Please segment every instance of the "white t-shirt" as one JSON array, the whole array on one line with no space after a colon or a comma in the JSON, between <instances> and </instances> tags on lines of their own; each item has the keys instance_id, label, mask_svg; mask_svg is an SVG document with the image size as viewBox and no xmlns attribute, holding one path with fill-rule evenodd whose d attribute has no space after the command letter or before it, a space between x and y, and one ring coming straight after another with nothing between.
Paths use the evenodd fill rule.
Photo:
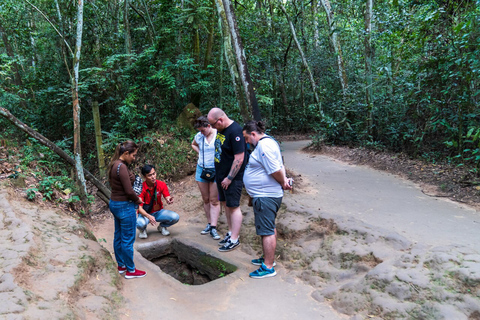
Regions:
<instances>
[{"instance_id":1,"label":"white t-shirt","mask_svg":"<svg viewBox=\"0 0 480 320\"><path fill-rule=\"evenodd\" d=\"M195 142L199 145L199 158L197 163L200 167L207 168L214 168L215 141L216 129L211 129L214 130L214 136L209 143L204 135L200 132L197 133L194 138Z\"/></svg>"},{"instance_id":2,"label":"white t-shirt","mask_svg":"<svg viewBox=\"0 0 480 320\"><path fill-rule=\"evenodd\" d=\"M283 190L281 185L275 180L271 174L278 171L283 168L283 164L280 149L278 143L267 135L258 142L256 147L250 156L248 163L245 170L243 181L248 194L252 197L283 197Z\"/></svg>"}]
</instances>

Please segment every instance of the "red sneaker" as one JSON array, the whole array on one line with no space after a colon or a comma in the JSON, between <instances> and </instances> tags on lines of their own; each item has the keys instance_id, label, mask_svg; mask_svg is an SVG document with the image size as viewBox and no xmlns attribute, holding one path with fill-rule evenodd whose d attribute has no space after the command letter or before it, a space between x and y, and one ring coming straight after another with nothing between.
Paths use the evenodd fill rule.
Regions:
<instances>
[{"instance_id":1,"label":"red sneaker","mask_svg":"<svg viewBox=\"0 0 480 320\"><path fill-rule=\"evenodd\" d=\"M126 271L125 277L126 279L137 278L145 277L147 272L136 269L134 270L136 271L132 272Z\"/></svg>"},{"instance_id":2,"label":"red sneaker","mask_svg":"<svg viewBox=\"0 0 480 320\"><path fill-rule=\"evenodd\" d=\"M127 269L124 265L124 267L117 266L119 267L117 267L119 274L122 274L126 272L127 270Z\"/></svg>"}]
</instances>

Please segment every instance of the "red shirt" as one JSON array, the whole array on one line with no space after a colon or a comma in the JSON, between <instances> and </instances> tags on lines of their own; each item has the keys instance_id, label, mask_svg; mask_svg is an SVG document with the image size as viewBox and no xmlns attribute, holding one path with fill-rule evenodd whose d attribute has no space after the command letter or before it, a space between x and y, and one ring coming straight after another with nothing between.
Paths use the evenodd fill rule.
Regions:
<instances>
[{"instance_id":1,"label":"red shirt","mask_svg":"<svg viewBox=\"0 0 480 320\"><path fill-rule=\"evenodd\" d=\"M156 180L157 192L157 198L154 204L152 211L151 210L152 213L160 210L163 209L163 204L161 200L162 194L165 198L169 196L170 196L168 188L165 182L158 180ZM150 204L153 198L154 194L154 185L150 188L144 180L142 187L142 192L139 196L144 202L144 204Z\"/></svg>"}]
</instances>

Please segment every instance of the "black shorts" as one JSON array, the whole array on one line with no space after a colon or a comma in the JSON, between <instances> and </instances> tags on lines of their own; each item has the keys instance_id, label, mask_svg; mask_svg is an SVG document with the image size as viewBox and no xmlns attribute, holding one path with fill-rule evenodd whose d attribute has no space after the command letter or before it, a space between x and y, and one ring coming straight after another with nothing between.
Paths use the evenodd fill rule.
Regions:
<instances>
[{"instance_id":1,"label":"black shorts","mask_svg":"<svg viewBox=\"0 0 480 320\"><path fill-rule=\"evenodd\" d=\"M256 234L262 236L275 235L275 222L276 216L282 202L282 197L277 198L269 197L259 197L257 198L253 198L252 202L254 211L255 218Z\"/></svg>"},{"instance_id":2,"label":"black shorts","mask_svg":"<svg viewBox=\"0 0 480 320\"><path fill-rule=\"evenodd\" d=\"M239 207L240 205L240 201L243 185L243 181L241 180L233 180L227 189L223 189L221 183L217 183L217 187L219 196L219 201L223 202L225 201L226 203L226 207L232 208Z\"/></svg>"}]
</instances>

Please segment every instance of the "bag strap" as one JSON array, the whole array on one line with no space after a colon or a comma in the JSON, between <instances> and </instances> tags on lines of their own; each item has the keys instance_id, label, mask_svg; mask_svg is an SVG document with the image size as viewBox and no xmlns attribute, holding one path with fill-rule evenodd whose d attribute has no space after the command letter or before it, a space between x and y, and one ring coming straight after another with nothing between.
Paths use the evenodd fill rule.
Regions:
<instances>
[{"instance_id":1,"label":"bag strap","mask_svg":"<svg viewBox=\"0 0 480 320\"><path fill-rule=\"evenodd\" d=\"M157 181L155 181L154 188L154 192L152 196L152 206L153 204L153 203L157 201Z\"/></svg>"},{"instance_id":2,"label":"bag strap","mask_svg":"<svg viewBox=\"0 0 480 320\"><path fill-rule=\"evenodd\" d=\"M120 166L123 164L120 162L117 168L117 175L119 178L119 174Z\"/></svg>"},{"instance_id":3,"label":"bag strap","mask_svg":"<svg viewBox=\"0 0 480 320\"><path fill-rule=\"evenodd\" d=\"M206 137L204 136L202 140L202 147L203 161L202 160L203 165L202 169L204 168L205 164L204 160L205 160L204 156L204 152L205 142Z\"/></svg>"}]
</instances>

